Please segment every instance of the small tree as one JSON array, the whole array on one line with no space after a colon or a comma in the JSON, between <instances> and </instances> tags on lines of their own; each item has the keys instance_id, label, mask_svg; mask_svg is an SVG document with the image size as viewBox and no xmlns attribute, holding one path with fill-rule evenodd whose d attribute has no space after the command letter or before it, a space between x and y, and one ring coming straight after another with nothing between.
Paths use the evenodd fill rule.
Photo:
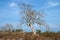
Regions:
<instances>
[{"instance_id":1,"label":"small tree","mask_svg":"<svg viewBox=\"0 0 60 40\"><path fill-rule=\"evenodd\" d=\"M34 30L33 24L36 23L40 25L40 26L43 25L41 26L46 26L46 23L43 19L44 15L45 16L42 12L34 10L33 10L31 5L27 4L22 3L24 4L20 5L21 10L20 8L21 11L20 12L20 17L23 18L19 21L23 24L24 23L28 25L31 29L34 34L36 34L36 32Z\"/></svg>"},{"instance_id":2,"label":"small tree","mask_svg":"<svg viewBox=\"0 0 60 40\"><path fill-rule=\"evenodd\" d=\"M50 30L49 25L46 25L46 32L49 33L50 33Z\"/></svg>"},{"instance_id":3,"label":"small tree","mask_svg":"<svg viewBox=\"0 0 60 40\"><path fill-rule=\"evenodd\" d=\"M8 32L12 31L13 25L11 24L5 24L4 28L5 30L6 31L10 31Z\"/></svg>"}]
</instances>

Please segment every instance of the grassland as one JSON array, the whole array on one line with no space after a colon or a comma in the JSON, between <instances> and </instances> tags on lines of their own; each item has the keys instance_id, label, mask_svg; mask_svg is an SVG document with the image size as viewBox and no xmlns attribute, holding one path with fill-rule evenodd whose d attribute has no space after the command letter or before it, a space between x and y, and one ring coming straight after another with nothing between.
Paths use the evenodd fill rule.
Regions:
<instances>
[{"instance_id":1,"label":"grassland","mask_svg":"<svg viewBox=\"0 0 60 40\"><path fill-rule=\"evenodd\" d=\"M0 40L60 40L60 33L42 33L34 35L34 34L26 32L26 33L14 32L0 32Z\"/></svg>"}]
</instances>

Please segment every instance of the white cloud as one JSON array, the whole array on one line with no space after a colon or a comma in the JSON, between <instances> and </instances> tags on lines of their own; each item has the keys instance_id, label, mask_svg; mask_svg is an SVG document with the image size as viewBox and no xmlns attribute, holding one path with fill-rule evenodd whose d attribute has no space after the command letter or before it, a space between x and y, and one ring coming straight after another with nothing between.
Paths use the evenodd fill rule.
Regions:
<instances>
[{"instance_id":1,"label":"white cloud","mask_svg":"<svg viewBox=\"0 0 60 40\"><path fill-rule=\"evenodd\" d=\"M57 2L48 2L48 6L51 7L57 6L59 3Z\"/></svg>"},{"instance_id":2,"label":"white cloud","mask_svg":"<svg viewBox=\"0 0 60 40\"><path fill-rule=\"evenodd\" d=\"M11 7L16 7L18 5L14 2L12 2L8 5Z\"/></svg>"},{"instance_id":3,"label":"white cloud","mask_svg":"<svg viewBox=\"0 0 60 40\"><path fill-rule=\"evenodd\" d=\"M52 2L47 2L44 7L41 8L44 10L45 10L49 8L54 7L58 5L60 5L60 3L51 1Z\"/></svg>"}]
</instances>

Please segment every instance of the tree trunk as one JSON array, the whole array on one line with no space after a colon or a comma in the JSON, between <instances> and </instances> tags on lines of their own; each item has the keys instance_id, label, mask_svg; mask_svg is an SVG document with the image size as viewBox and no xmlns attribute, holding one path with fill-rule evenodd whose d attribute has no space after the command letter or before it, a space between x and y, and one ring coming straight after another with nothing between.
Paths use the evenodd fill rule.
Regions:
<instances>
[{"instance_id":1,"label":"tree trunk","mask_svg":"<svg viewBox=\"0 0 60 40\"><path fill-rule=\"evenodd\" d=\"M34 28L32 24L30 22L30 27L32 31L33 34L36 34L36 31L35 33Z\"/></svg>"}]
</instances>

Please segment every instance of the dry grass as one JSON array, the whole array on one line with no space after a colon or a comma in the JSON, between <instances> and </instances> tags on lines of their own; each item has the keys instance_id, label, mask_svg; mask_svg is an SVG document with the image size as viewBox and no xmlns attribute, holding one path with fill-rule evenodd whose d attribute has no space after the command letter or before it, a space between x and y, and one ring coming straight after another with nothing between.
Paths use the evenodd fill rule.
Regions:
<instances>
[{"instance_id":1,"label":"dry grass","mask_svg":"<svg viewBox=\"0 0 60 40\"><path fill-rule=\"evenodd\" d=\"M2 32L4 33L0 33L0 40L60 40L60 34L50 34L49 35L47 34L42 35L44 34L37 35L33 35L32 33L24 33L26 34L22 33L17 33L11 32L13 33Z\"/></svg>"}]
</instances>

